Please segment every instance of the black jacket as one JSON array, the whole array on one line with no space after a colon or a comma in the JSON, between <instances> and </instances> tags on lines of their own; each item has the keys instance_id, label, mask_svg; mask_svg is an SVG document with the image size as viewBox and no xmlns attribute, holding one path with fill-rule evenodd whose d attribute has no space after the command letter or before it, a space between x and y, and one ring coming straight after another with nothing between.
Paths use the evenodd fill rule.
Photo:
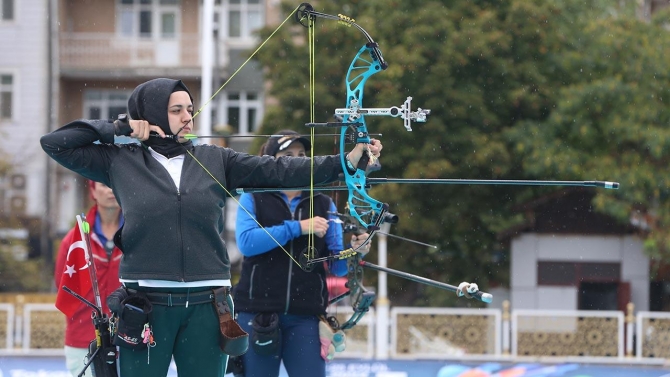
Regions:
<instances>
[{"instance_id":1,"label":"black jacket","mask_svg":"<svg viewBox=\"0 0 670 377\"><path fill-rule=\"evenodd\" d=\"M270 312L306 315L317 315L324 314L328 303L328 292L326 284L326 272L323 264L314 264L313 270L309 272L303 270L280 248L278 247L265 253L244 258L240 280L234 289L235 307L236 311L253 312ZM278 193L258 193L253 195L256 219L261 226L267 227L280 224L287 220L301 220L310 218L309 201L309 193L304 193L294 213L290 212L289 206ZM300 255L305 252L308 245L308 236L303 235L282 246L291 254L295 260L299 261ZM331 202L330 198L320 193L314 193L314 215L327 218ZM317 256L325 256L330 254L324 238L312 237Z\"/></svg>"},{"instance_id":2,"label":"black jacket","mask_svg":"<svg viewBox=\"0 0 670 377\"><path fill-rule=\"evenodd\" d=\"M190 155L186 154L179 189L175 185L167 170L142 146L135 144L112 144L116 128L108 121L78 120L42 137L41 144L46 153L63 166L90 179L103 183L111 187L122 208L126 223L114 239L124 254L120 268L120 279L157 279L183 282L230 278L230 265L225 244L219 235L223 228L223 209L227 194L219 185ZM207 145L193 146L191 152L231 194L239 187L303 187L310 184L310 163L308 158L283 157L276 159L268 156L262 157L236 152L230 149ZM314 157L315 184L335 181L342 171L338 156Z\"/></svg>"}]
</instances>

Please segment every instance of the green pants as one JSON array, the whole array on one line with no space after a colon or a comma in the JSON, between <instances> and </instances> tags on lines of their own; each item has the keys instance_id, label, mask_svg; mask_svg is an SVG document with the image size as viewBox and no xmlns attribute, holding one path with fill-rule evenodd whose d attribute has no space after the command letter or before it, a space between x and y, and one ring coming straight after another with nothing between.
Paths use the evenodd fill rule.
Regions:
<instances>
[{"instance_id":1,"label":"green pants","mask_svg":"<svg viewBox=\"0 0 670 377\"><path fill-rule=\"evenodd\" d=\"M119 359L120 377L166 377L173 356L179 377L200 377L205 376L224 377L228 356L219 349L219 321L212 303L184 306L172 306L154 305L150 320L156 346L138 351L120 347ZM233 307L232 299L229 295L227 299L232 311Z\"/></svg>"}]
</instances>

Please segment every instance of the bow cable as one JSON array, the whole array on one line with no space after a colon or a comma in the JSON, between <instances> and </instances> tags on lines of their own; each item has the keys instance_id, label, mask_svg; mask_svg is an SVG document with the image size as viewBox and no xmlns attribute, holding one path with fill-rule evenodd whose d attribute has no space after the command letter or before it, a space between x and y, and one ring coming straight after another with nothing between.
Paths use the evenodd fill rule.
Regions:
<instances>
[{"instance_id":1,"label":"bow cable","mask_svg":"<svg viewBox=\"0 0 670 377\"><path fill-rule=\"evenodd\" d=\"M309 76L309 93L310 121L315 122L315 16L308 16L308 32ZM310 149L310 179L309 202L309 227L307 251L307 260L314 259L316 255L314 233L314 176L313 172L314 166L314 128L311 128L310 133L311 148ZM301 267L306 270L311 271L306 264L301 263Z\"/></svg>"},{"instance_id":2,"label":"bow cable","mask_svg":"<svg viewBox=\"0 0 670 377\"><path fill-rule=\"evenodd\" d=\"M280 23L280 24L255 50L233 73L217 90L196 112L193 116L194 119L219 93L244 67L265 45L283 26L294 14L298 11L299 7L296 7L287 17L285 20Z\"/></svg>"},{"instance_id":3,"label":"bow cable","mask_svg":"<svg viewBox=\"0 0 670 377\"><path fill-rule=\"evenodd\" d=\"M299 266L301 265L293 256L290 252L285 249L272 235L268 230L259 223L255 216L253 216L249 210L243 206L223 184L190 152L187 148L186 151L204 170L238 205L249 217L253 219L260 228L277 244L280 249L284 251L291 260ZM249 57L217 90L194 114L192 117L192 122L198 114L202 112L205 107L215 98L232 79L258 52L276 33L298 10L297 6L287 17L259 46ZM311 174L311 182L310 186L313 186L313 174ZM311 163L313 167L313 157Z\"/></svg>"}]
</instances>

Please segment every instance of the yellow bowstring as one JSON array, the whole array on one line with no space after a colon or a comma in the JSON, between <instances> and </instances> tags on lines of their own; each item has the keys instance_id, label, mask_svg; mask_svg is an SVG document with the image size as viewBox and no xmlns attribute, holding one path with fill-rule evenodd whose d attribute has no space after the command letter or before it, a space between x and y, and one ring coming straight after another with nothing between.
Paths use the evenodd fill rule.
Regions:
<instances>
[{"instance_id":1,"label":"yellow bowstring","mask_svg":"<svg viewBox=\"0 0 670 377\"><path fill-rule=\"evenodd\" d=\"M193 116L194 119L219 93L235 76L258 52L279 30L295 13L299 8L299 6L294 9L276 29L269 35L243 63L239 67L217 90L198 110ZM202 84L205 85L205 83Z\"/></svg>"},{"instance_id":2,"label":"yellow bowstring","mask_svg":"<svg viewBox=\"0 0 670 377\"><path fill-rule=\"evenodd\" d=\"M270 232L266 229L256 220L255 216L250 213L224 186L191 152L191 151L187 149L187 152L207 173L238 205L241 209L245 211L249 217L253 219L260 228L264 230L267 234L296 264L300 266L300 263L273 237Z\"/></svg>"},{"instance_id":3,"label":"yellow bowstring","mask_svg":"<svg viewBox=\"0 0 670 377\"><path fill-rule=\"evenodd\" d=\"M308 29L309 71L310 119L310 123L315 123L315 17L309 17ZM313 229L314 207L314 175L313 171L314 167L314 152L315 146L314 142L315 138L314 127L311 127L310 132L311 146L310 155L311 164L310 162L310 198L309 202L310 208L309 212L310 220L310 230L308 238L308 245L307 247L308 259L314 259L316 256L313 247L315 245Z\"/></svg>"}]
</instances>

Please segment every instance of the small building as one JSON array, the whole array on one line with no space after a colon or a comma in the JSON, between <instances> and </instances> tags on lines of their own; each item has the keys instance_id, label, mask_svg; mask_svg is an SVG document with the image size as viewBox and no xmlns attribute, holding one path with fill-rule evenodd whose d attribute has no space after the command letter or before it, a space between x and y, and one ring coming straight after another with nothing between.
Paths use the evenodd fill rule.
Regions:
<instances>
[{"instance_id":1,"label":"small building","mask_svg":"<svg viewBox=\"0 0 670 377\"><path fill-rule=\"evenodd\" d=\"M499 236L509 242L511 258L510 299L512 309L579 310L624 310L627 302L634 302L636 310L650 310L650 261L643 251L643 241L639 235L640 229L630 224L624 224L610 216L596 212L591 202L595 194L592 189L573 188L559 191L518 206L518 210L524 213L526 221L516 228L507 230Z\"/></svg>"}]
</instances>

